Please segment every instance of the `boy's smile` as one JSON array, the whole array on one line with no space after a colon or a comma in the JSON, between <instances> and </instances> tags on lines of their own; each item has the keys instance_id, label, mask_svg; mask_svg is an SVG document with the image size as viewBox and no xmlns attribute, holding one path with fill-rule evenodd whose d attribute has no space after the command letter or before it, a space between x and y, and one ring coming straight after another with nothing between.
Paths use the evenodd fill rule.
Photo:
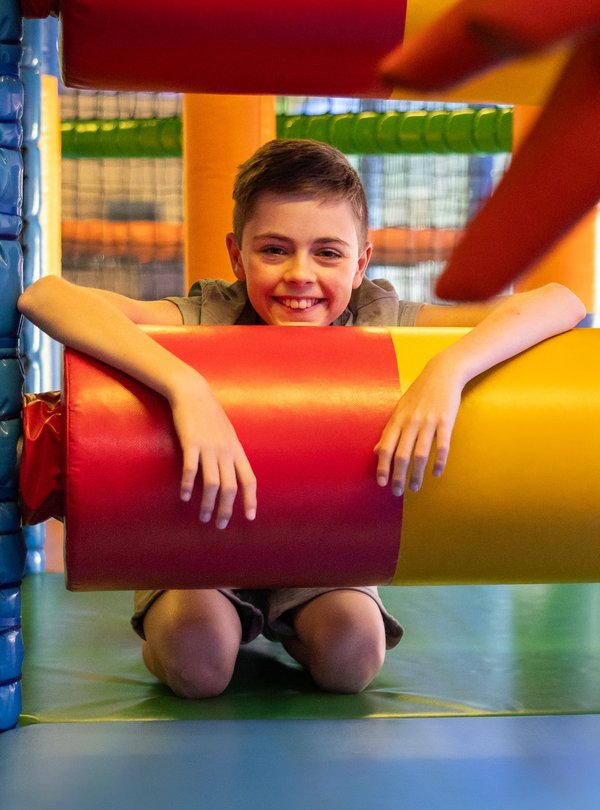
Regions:
<instances>
[{"instance_id":1,"label":"boy's smile","mask_svg":"<svg viewBox=\"0 0 600 810\"><path fill-rule=\"evenodd\" d=\"M359 246L356 222L350 204L338 198L324 200L305 195L264 193L257 199L252 216L245 225L240 249L232 233L227 236L227 245L236 277L246 282L249 299L259 316L269 325L330 325L346 308L353 289L360 285L371 254L371 245Z\"/></svg>"}]
</instances>

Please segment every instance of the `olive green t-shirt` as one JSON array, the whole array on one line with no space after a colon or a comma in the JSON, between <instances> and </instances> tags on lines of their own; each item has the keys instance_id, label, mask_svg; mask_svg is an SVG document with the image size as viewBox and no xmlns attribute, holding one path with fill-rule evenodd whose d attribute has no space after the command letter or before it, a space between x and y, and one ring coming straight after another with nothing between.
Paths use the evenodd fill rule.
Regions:
<instances>
[{"instance_id":1,"label":"olive green t-shirt","mask_svg":"<svg viewBox=\"0 0 600 810\"><path fill-rule=\"evenodd\" d=\"M255 325L263 323L248 299L245 282L237 281L232 283L221 280L203 279L194 283L189 292L188 296L167 298L178 307L182 315L184 325ZM331 324L337 326L414 326L417 315L423 304L400 300L391 282L384 279L371 280L364 278L359 287L353 291L348 305L342 314Z\"/></svg>"}]
</instances>

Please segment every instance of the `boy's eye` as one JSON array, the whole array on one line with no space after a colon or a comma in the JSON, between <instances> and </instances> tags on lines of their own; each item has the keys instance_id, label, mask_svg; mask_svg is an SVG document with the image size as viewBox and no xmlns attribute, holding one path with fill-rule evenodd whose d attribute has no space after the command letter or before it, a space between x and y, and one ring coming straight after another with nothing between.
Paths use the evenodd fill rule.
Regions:
<instances>
[{"instance_id":1,"label":"boy's eye","mask_svg":"<svg viewBox=\"0 0 600 810\"><path fill-rule=\"evenodd\" d=\"M342 258L341 254L337 251L332 249L322 249L317 253L320 257L328 259L338 259Z\"/></svg>"},{"instance_id":2,"label":"boy's eye","mask_svg":"<svg viewBox=\"0 0 600 810\"><path fill-rule=\"evenodd\" d=\"M284 255L286 251L283 247L272 245L262 247L261 252L268 255Z\"/></svg>"}]
</instances>

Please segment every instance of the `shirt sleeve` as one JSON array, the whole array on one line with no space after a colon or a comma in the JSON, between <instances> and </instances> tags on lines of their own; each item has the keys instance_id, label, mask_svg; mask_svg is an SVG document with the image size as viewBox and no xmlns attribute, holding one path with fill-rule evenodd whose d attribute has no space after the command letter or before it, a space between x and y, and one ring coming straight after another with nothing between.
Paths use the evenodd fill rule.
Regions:
<instances>
[{"instance_id":1,"label":"shirt sleeve","mask_svg":"<svg viewBox=\"0 0 600 810\"><path fill-rule=\"evenodd\" d=\"M174 296L166 299L175 304L180 310L184 325L231 325L236 323L243 312L248 300L245 285L241 282L237 281L233 283L217 279L200 279L193 284L187 296Z\"/></svg>"},{"instance_id":2,"label":"shirt sleeve","mask_svg":"<svg viewBox=\"0 0 600 810\"><path fill-rule=\"evenodd\" d=\"M399 301L397 326L412 327L416 325L416 320L419 312L425 304L420 302Z\"/></svg>"},{"instance_id":3,"label":"shirt sleeve","mask_svg":"<svg viewBox=\"0 0 600 810\"><path fill-rule=\"evenodd\" d=\"M197 325L201 323L201 303L202 299L200 295L195 295L186 297L172 296L164 298L177 306L180 311L184 325Z\"/></svg>"}]
</instances>

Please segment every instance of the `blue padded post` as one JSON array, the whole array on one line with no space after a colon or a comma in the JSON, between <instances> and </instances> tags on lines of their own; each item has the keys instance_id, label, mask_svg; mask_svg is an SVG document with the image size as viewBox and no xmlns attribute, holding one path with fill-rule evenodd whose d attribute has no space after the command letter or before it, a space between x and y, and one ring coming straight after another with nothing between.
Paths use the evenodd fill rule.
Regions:
<instances>
[{"instance_id":1,"label":"blue padded post","mask_svg":"<svg viewBox=\"0 0 600 810\"><path fill-rule=\"evenodd\" d=\"M39 279L46 269L42 265L43 249L40 215L43 203L41 183L42 173L41 163L42 159L39 146L42 110L41 74L45 43L43 20L31 19L23 22L23 58L21 64L21 76L24 88L23 133L23 157L25 178L23 201L23 227L22 240L24 256L23 278L25 287ZM21 352L25 359L25 390L37 392L56 387L47 378L47 366L46 355L49 339L34 325L25 320L22 331ZM24 528L24 534L27 548L26 573L38 573L45 570L45 532L44 523L36 526Z\"/></svg>"},{"instance_id":2,"label":"blue padded post","mask_svg":"<svg viewBox=\"0 0 600 810\"><path fill-rule=\"evenodd\" d=\"M0 9L0 404L0 732L16 726L21 709L21 672L23 652L21 621L20 581L23 574L25 553L17 500L17 446L21 431L21 408L23 379L19 358L19 323L16 302L22 288L23 254L18 240L22 229L23 179L22 143L23 87L20 80L21 42L22 25L18 0L3 0Z\"/></svg>"}]
</instances>

